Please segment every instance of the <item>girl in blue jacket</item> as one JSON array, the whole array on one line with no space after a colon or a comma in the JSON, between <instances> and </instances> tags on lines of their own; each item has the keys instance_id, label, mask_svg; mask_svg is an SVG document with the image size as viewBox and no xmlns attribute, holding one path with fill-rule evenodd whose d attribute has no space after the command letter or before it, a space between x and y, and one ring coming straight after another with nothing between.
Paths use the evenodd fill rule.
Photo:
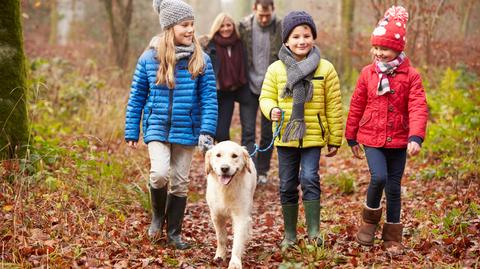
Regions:
<instances>
[{"instance_id":1,"label":"girl in blue jacket","mask_svg":"<svg viewBox=\"0 0 480 269\"><path fill-rule=\"evenodd\" d=\"M139 58L133 78L126 114L125 139L130 147L136 148L140 131L140 119L142 123L143 139L148 146L151 165L149 183L152 208L152 222L148 230L149 237L156 241L161 235L163 224L166 220L167 230L167 243L178 249L186 249L190 246L180 238L186 205L189 180L188 176L195 146L199 146L204 150L212 143L216 131L217 111L216 82L210 59L202 50L194 34L194 16L192 7L181 0L153 0L153 7L159 15L160 24L163 31L155 40L153 46L146 50Z\"/></svg>"}]
</instances>

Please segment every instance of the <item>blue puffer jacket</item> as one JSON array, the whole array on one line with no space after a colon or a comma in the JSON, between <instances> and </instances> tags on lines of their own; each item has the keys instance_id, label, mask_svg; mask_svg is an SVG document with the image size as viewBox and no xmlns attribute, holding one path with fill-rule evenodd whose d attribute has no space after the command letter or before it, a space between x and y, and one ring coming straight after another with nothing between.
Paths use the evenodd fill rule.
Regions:
<instances>
[{"instance_id":1,"label":"blue puffer jacket","mask_svg":"<svg viewBox=\"0 0 480 269\"><path fill-rule=\"evenodd\" d=\"M186 145L197 145L199 134L208 134L215 137L218 110L217 104L215 76L209 56L204 54L206 65L204 73L193 80L187 68L188 64L187 58L177 62L175 71L176 77L176 85L174 89L169 89L164 85L155 85L159 63L156 59L156 50L148 49L139 58L133 78L130 95L126 112L125 141L139 141L140 121L142 117L143 142L158 141Z\"/></svg>"}]
</instances>

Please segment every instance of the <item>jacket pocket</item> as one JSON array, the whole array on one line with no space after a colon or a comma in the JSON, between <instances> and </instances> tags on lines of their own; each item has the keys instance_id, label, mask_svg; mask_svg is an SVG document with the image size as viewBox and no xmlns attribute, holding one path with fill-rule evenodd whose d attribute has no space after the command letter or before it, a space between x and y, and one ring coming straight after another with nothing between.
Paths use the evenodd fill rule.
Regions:
<instances>
[{"instance_id":1,"label":"jacket pocket","mask_svg":"<svg viewBox=\"0 0 480 269\"><path fill-rule=\"evenodd\" d=\"M145 121L144 124L145 128L144 133L148 130L149 122L149 118L151 117L153 110L154 109L146 108L144 112Z\"/></svg>"},{"instance_id":2,"label":"jacket pocket","mask_svg":"<svg viewBox=\"0 0 480 269\"><path fill-rule=\"evenodd\" d=\"M363 116L360 121L359 124L360 127L364 126L366 123L370 121L372 117L372 113L367 114L369 115L363 115Z\"/></svg>"},{"instance_id":3,"label":"jacket pocket","mask_svg":"<svg viewBox=\"0 0 480 269\"><path fill-rule=\"evenodd\" d=\"M401 116L401 124L403 128L403 129L408 131L409 130L409 126L408 119L404 119L406 118L403 116Z\"/></svg>"},{"instance_id":4,"label":"jacket pocket","mask_svg":"<svg viewBox=\"0 0 480 269\"><path fill-rule=\"evenodd\" d=\"M325 127L323 125L320 114L317 114L317 118L319 123L322 135L322 139L325 140Z\"/></svg>"},{"instance_id":5,"label":"jacket pocket","mask_svg":"<svg viewBox=\"0 0 480 269\"><path fill-rule=\"evenodd\" d=\"M194 111L190 110L189 117L190 117L192 132L193 136L196 137L197 135L196 129L195 127L195 123L194 119L193 112Z\"/></svg>"}]
</instances>

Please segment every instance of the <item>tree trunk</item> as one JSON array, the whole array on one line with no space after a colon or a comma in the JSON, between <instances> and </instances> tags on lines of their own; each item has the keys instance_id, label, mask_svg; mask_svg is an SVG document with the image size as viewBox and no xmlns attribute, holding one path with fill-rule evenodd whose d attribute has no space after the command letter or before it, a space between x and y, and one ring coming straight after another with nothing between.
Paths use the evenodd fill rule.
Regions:
<instances>
[{"instance_id":1,"label":"tree trunk","mask_svg":"<svg viewBox=\"0 0 480 269\"><path fill-rule=\"evenodd\" d=\"M432 42L434 39L434 32L435 32L438 21L439 14L442 10L446 1L447 0L439 0L437 5L430 5L434 7L435 7L434 13L430 14L430 17L426 20L425 45L425 63L427 67L432 64ZM428 67L426 71L428 72Z\"/></svg>"},{"instance_id":2,"label":"tree trunk","mask_svg":"<svg viewBox=\"0 0 480 269\"><path fill-rule=\"evenodd\" d=\"M419 39L423 24L421 19L423 8L423 1L415 1L410 5L408 7L409 17L409 21L407 24L407 34L408 32L407 41L408 44L407 49L408 49L407 54L411 60L416 58L416 53L418 49L417 43Z\"/></svg>"},{"instance_id":3,"label":"tree trunk","mask_svg":"<svg viewBox=\"0 0 480 269\"><path fill-rule=\"evenodd\" d=\"M345 81L351 82L352 66L352 54L354 43L354 34L353 25L355 4L355 0L342 0L341 20L342 30L341 53L341 58L340 70L343 72Z\"/></svg>"},{"instance_id":4,"label":"tree trunk","mask_svg":"<svg viewBox=\"0 0 480 269\"><path fill-rule=\"evenodd\" d=\"M2 68L0 74L0 159L9 159L17 157L22 157L25 155L29 136L26 103L26 68L25 57L23 49L23 38L20 8L20 0L3 0L0 6L0 38L0 65Z\"/></svg>"},{"instance_id":5,"label":"tree trunk","mask_svg":"<svg viewBox=\"0 0 480 269\"><path fill-rule=\"evenodd\" d=\"M50 0L50 25L49 44L53 45L57 43L58 28L57 29L59 19L57 7L57 0Z\"/></svg>"},{"instance_id":6,"label":"tree trunk","mask_svg":"<svg viewBox=\"0 0 480 269\"><path fill-rule=\"evenodd\" d=\"M461 25L460 32L464 41L466 40L468 34L470 21L472 10L474 6L474 0L466 0L463 6L462 7L463 11L462 9Z\"/></svg>"},{"instance_id":7,"label":"tree trunk","mask_svg":"<svg viewBox=\"0 0 480 269\"><path fill-rule=\"evenodd\" d=\"M132 21L133 7L133 0L126 0L125 5L123 0L103 0L106 10L108 16L110 32L112 40L112 47L114 52L116 65L121 68L125 68L128 64L129 50L129 29Z\"/></svg>"}]
</instances>

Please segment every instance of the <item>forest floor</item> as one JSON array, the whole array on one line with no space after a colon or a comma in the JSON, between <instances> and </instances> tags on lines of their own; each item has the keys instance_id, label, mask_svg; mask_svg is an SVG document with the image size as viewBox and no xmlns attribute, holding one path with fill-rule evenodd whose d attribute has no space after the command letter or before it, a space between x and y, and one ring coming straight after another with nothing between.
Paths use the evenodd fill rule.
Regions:
<instances>
[{"instance_id":1,"label":"forest floor","mask_svg":"<svg viewBox=\"0 0 480 269\"><path fill-rule=\"evenodd\" d=\"M228 260L222 263L212 262L216 245L214 232L205 198L206 183L201 152L196 152L192 165L189 199L183 230L184 238L194 246L185 252L165 247L165 238L153 245L145 235L151 217L145 206L148 165L146 147L142 146L134 152L120 141L106 145L91 138L84 147L75 142L81 137L65 135L61 138L60 148L80 154L87 161L105 161L93 152L104 152L104 159L124 159L119 182L100 181L87 177L84 184L78 184L77 179L85 167L76 165L70 158L62 159L56 169L62 173L61 182L49 177L41 182L21 177L15 181L7 180L15 169L10 163L4 162L0 169L0 259L0 268L227 268ZM321 230L326 245L315 248L300 240L299 247L283 253L277 245L282 240L283 224L278 193L278 163L274 153L268 184L258 186L254 198L253 233L243 258L244 268L353 268L358 267L387 268L480 268L480 214L479 179L434 178L427 180L419 178L419 173L427 165L421 159L409 159L402 184L402 215L406 250L404 255L392 257L380 249L381 241L376 240L374 247L360 247L354 240L369 179L368 169L365 160L354 160L345 145L335 158L321 158ZM305 234L303 208L300 208L298 233L301 237ZM96 192L96 188L103 188L103 192ZM238 141L238 131L233 137ZM382 234L378 230L377 239Z\"/></svg>"}]
</instances>

